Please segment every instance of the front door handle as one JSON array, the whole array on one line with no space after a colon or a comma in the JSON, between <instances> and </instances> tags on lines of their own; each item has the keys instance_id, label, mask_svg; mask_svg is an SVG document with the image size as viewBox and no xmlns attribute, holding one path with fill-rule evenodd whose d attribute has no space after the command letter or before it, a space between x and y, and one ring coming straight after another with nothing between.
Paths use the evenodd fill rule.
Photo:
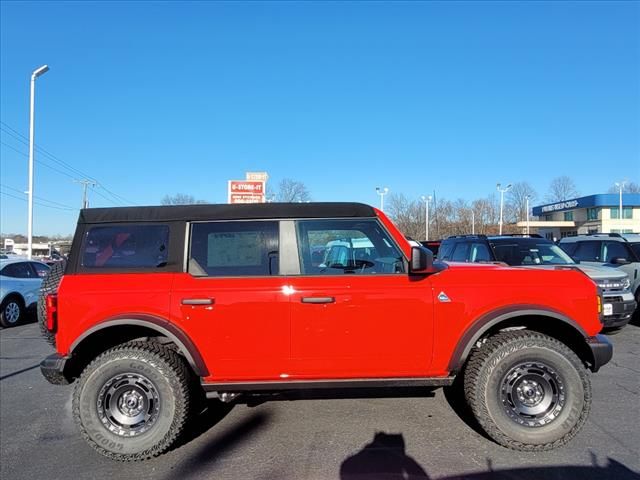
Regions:
<instances>
[{"instance_id":1,"label":"front door handle","mask_svg":"<svg viewBox=\"0 0 640 480\"><path fill-rule=\"evenodd\" d=\"M181 304L184 305L198 306L201 305L213 305L214 303L214 299L212 298L184 298L181 300Z\"/></svg>"},{"instance_id":2,"label":"front door handle","mask_svg":"<svg viewBox=\"0 0 640 480\"><path fill-rule=\"evenodd\" d=\"M323 304L332 303L336 302L334 297L302 297L301 300L302 303L317 304Z\"/></svg>"}]
</instances>

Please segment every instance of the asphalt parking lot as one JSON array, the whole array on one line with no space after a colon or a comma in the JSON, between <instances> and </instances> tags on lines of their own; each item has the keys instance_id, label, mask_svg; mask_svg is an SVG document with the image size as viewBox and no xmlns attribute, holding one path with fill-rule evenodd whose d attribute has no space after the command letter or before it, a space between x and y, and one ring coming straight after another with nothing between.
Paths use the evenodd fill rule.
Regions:
<instances>
[{"instance_id":1,"label":"asphalt parking lot","mask_svg":"<svg viewBox=\"0 0 640 480\"><path fill-rule=\"evenodd\" d=\"M594 398L590 419L578 437L567 447L548 453L524 453L507 450L491 442L475 431L451 407L443 391L405 390L400 398L389 398L390 392L378 392L380 398L366 398L367 391L360 398L324 399L282 399L266 402L240 403L224 411L204 412L189 442L161 457L142 463L124 464L111 461L95 453L80 437L71 418L70 396L73 386L61 387L48 384L40 374L38 363L51 350L40 337L37 325L32 323L0 331L0 479L82 479L86 478L167 479L472 479L640 479L640 326L631 325L612 338L615 346L614 359L592 378Z\"/></svg>"}]
</instances>

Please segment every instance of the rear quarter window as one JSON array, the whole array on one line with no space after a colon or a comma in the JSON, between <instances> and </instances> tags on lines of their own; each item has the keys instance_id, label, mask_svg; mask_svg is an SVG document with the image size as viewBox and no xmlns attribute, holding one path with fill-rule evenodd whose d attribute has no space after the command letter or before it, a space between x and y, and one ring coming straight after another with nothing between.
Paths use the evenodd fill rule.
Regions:
<instances>
[{"instance_id":1,"label":"rear quarter window","mask_svg":"<svg viewBox=\"0 0 640 480\"><path fill-rule=\"evenodd\" d=\"M112 225L108 226L97 226L91 227L87 230L82 247L81 258L82 267L90 269L151 269L163 267L167 264L169 237L169 227L165 225Z\"/></svg>"}]
</instances>

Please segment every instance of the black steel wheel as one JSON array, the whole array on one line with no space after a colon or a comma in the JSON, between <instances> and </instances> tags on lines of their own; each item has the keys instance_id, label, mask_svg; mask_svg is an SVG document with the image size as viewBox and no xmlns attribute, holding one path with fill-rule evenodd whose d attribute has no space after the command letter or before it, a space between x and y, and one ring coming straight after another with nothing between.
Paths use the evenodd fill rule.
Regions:
<instances>
[{"instance_id":1,"label":"black steel wheel","mask_svg":"<svg viewBox=\"0 0 640 480\"><path fill-rule=\"evenodd\" d=\"M564 383L558 373L551 367L541 362L530 362L518 364L511 368L504 377L501 386L501 401L507 414L516 422L522 425L532 427L540 427L554 420L561 412L566 402L566 396L564 392Z\"/></svg>"},{"instance_id":2,"label":"black steel wheel","mask_svg":"<svg viewBox=\"0 0 640 480\"><path fill-rule=\"evenodd\" d=\"M156 387L146 376L133 372L127 372L116 375L105 382L98 395L97 406L98 417L102 423L110 432L123 437L133 437L141 434L150 429L157 420L161 410L160 396Z\"/></svg>"}]
</instances>

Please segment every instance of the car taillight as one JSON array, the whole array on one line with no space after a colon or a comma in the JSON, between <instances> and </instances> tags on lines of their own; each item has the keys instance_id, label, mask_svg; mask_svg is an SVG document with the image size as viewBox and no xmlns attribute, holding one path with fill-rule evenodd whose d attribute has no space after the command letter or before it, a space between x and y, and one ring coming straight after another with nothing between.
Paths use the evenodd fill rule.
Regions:
<instances>
[{"instance_id":1,"label":"car taillight","mask_svg":"<svg viewBox=\"0 0 640 480\"><path fill-rule=\"evenodd\" d=\"M48 294L46 298L46 323L47 329L51 332L55 332L57 328L57 294Z\"/></svg>"}]
</instances>

